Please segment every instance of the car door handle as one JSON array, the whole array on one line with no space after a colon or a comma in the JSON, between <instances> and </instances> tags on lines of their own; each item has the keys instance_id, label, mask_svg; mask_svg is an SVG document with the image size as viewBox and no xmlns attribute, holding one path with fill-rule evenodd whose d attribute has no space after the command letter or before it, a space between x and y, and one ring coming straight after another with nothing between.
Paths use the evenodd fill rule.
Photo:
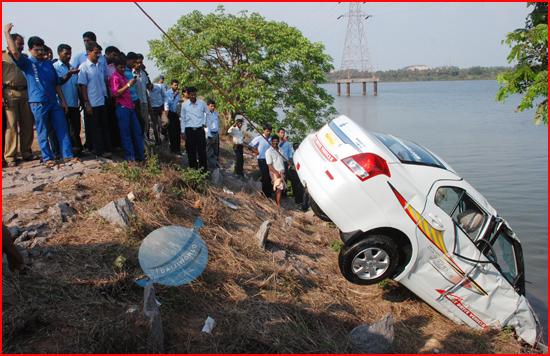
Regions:
<instances>
[{"instance_id":1,"label":"car door handle","mask_svg":"<svg viewBox=\"0 0 550 356\"><path fill-rule=\"evenodd\" d=\"M430 219L432 224L438 229L443 230L444 228L443 224L441 220L438 216L431 213L429 213L427 214Z\"/></svg>"}]
</instances>

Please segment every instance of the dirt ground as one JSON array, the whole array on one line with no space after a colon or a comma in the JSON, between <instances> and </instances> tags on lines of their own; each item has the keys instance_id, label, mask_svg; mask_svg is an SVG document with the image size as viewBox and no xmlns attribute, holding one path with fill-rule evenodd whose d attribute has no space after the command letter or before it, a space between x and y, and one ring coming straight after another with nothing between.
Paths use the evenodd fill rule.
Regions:
<instances>
[{"instance_id":1,"label":"dirt ground","mask_svg":"<svg viewBox=\"0 0 550 356\"><path fill-rule=\"evenodd\" d=\"M3 353L142 353L151 351L148 323L142 315L143 289L133 282L142 274L137 258L140 242L154 229L167 225L192 226L196 217L200 215L205 222L200 234L209 248L209 261L204 273L191 284L179 287L155 286L162 319L165 353L352 353L347 335L354 327L376 321L391 312L395 321L395 339L392 347L396 353L517 353L530 351L519 344L510 330L481 332L454 323L438 313L396 282L367 286L350 285L340 274L337 263L339 236L334 226L298 209L290 198L286 198L282 209L253 189L232 179L228 174L233 154L227 143L222 145L221 164L226 173L226 184L235 194L226 193L221 187L209 186L205 192L193 191L182 181L180 173L173 165L178 159L161 154L161 173L149 167L140 167L141 174L133 175L120 163L104 163L101 171L48 184L43 190L4 197L2 204L3 215L18 209L35 207L38 203L49 207L61 200L69 201L77 214L64 224L50 224L50 238L42 243L29 246L28 266L26 270L3 277ZM137 215L128 230L114 227L96 215L95 211L111 201L126 196L130 191L137 197L134 204ZM265 250L259 248L254 234L265 219L273 221ZM208 315L217 321L211 335L200 332ZM256 169L252 156L246 159L246 173L253 176ZM156 182L164 187L160 198L156 198L152 188ZM238 206L237 210L229 209L220 199L230 200ZM44 211L31 219L49 220L48 212ZM123 264L114 263L120 255L126 259ZM73 199L80 191L81 199Z\"/></svg>"}]
</instances>

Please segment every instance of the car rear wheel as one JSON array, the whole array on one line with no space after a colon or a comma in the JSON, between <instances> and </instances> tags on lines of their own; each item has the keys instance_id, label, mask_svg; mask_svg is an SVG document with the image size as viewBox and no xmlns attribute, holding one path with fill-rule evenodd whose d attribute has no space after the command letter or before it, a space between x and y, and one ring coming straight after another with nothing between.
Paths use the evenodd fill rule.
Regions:
<instances>
[{"instance_id":1,"label":"car rear wheel","mask_svg":"<svg viewBox=\"0 0 550 356\"><path fill-rule=\"evenodd\" d=\"M386 278L393 276L398 265L399 259L399 254L398 249L395 243L390 237L383 235L372 235L354 244L341 250L339 256L339 265L342 275L350 282L357 284L365 285L374 284Z\"/></svg>"}]
</instances>

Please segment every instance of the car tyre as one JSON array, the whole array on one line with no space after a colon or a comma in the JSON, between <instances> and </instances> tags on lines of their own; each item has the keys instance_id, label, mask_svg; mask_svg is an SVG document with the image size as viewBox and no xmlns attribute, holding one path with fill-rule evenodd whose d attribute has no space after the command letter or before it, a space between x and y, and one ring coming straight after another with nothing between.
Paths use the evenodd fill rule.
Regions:
<instances>
[{"instance_id":1,"label":"car tyre","mask_svg":"<svg viewBox=\"0 0 550 356\"><path fill-rule=\"evenodd\" d=\"M371 235L350 246L342 248L339 255L339 267L342 274L347 280L355 284L364 285L374 284L387 278L391 278L395 272L399 262L399 253L398 248L394 241L389 237L384 235Z\"/></svg>"}]
</instances>

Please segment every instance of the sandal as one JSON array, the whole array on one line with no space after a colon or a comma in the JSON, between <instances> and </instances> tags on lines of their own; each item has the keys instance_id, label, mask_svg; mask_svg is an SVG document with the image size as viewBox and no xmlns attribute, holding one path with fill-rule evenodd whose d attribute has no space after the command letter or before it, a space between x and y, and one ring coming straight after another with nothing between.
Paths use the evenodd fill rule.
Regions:
<instances>
[{"instance_id":1,"label":"sandal","mask_svg":"<svg viewBox=\"0 0 550 356\"><path fill-rule=\"evenodd\" d=\"M53 168L56 164L57 163L53 160L49 160L45 162L45 166L48 168Z\"/></svg>"},{"instance_id":2,"label":"sandal","mask_svg":"<svg viewBox=\"0 0 550 356\"><path fill-rule=\"evenodd\" d=\"M80 158L77 157L73 157L73 158L66 159L65 162L66 163L78 163L82 162Z\"/></svg>"}]
</instances>

